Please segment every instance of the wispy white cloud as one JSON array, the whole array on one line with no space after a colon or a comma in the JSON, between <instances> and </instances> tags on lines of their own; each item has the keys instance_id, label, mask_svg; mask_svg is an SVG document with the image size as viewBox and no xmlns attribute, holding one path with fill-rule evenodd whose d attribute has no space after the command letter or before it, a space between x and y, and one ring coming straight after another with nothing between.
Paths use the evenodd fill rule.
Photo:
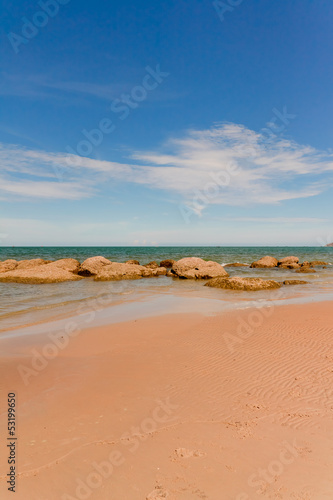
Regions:
<instances>
[{"instance_id":1,"label":"wispy white cloud","mask_svg":"<svg viewBox=\"0 0 333 500\"><path fill-rule=\"evenodd\" d=\"M333 157L331 152L319 151L312 147L301 145L289 140L278 138L267 142L264 136L241 125L231 124L222 124L207 130L190 130L183 137L170 139L159 150L130 153L127 161L121 162L104 161L76 156L69 157L65 154L23 149L16 146L0 146L0 154L3 176L0 192L35 197L45 197L45 193L54 198L77 199L88 196L93 196L97 190L106 190L110 181L138 184L173 195L174 200L189 202L202 193L213 191L217 179L222 179L224 185L219 185L212 195L207 195L207 204L245 205L252 204L276 204L286 200L316 196L332 185ZM22 180L19 176L25 176L28 180Z\"/></svg>"},{"instance_id":2,"label":"wispy white cloud","mask_svg":"<svg viewBox=\"0 0 333 500\"><path fill-rule=\"evenodd\" d=\"M131 88L130 84L121 84L115 83L99 84L91 82L69 81L58 81L51 77L44 75L27 75L22 81L22 76L12 75L2 73L2 79L0 85L0 95L16 96L36 98L55 98L56 92L64 94L68 93L73 95L78 93L93 96L102 99L111 100L118 97L119 93L126 91L128 87Z\"/></svg>"},{"instance_id":3,"label":"wispy white cloud","mask_svg":"<svg viewBox=\"0 0 333 500\"><path fill-rule=\"evenodd\" d=\"M39 76L41 77L35 77L30 79L31 83L44 88L58 90L70 93L80 93L90 95L102 99L111 100L119 96L119 94L126 90L131 89L130 85L114 83L112 84L99 84L88 82L72 81L62 82L58 82Z\"/></svg>"},{"instance_id":4,"label":"wispy white cloud","mask_svg":"<svg viewBox=\"0 0 333 500\"><path fill-rule=\"evenodd\" d=\"M96 83L92 81L59 80L52 75L39 74L35 75L28 74L24 78L20 75L1 73L0 90L0 95L5 96L9 96L24 97L34 99L55 99L66 102L73 103L88 101L90 97L110 102L122 95L120 94L131 92L132 88L143 78L138 70L138 74L132 75L125 81L118 83L106 82L108 83ZM162 88L150 95L150 99L156 101L167 101L179 99L185 95L177 91L168 91Z\"/></svg>"},{"instance_id":5,"label":"wispy white cloud","mask_svg":"<svg viewBox=\"0 0 333 500\"><path fill-rule=\"evenodd\" d=\"M285 224L318 224L322 223L329 222L329 219L313 217L213 217L212 220L217 220L227 222L249 222L273 224L280 224L278 225Z\"/></svg>"},{"instance_id":6,"label":"wispy white cloud","mask_svg":"<svg viewBox=\"0 0 333 500\"><path fill-rule=\"evenodd\" d=\"M89 197L93 194L93 190L88 187L80 186L73 182L69 183L63 183L36 181L7 181L0 178L1 187L0 189L13 196L20 197L51 199L61 199L78 200L84 198Z\"/></svg>"}]
</instances>

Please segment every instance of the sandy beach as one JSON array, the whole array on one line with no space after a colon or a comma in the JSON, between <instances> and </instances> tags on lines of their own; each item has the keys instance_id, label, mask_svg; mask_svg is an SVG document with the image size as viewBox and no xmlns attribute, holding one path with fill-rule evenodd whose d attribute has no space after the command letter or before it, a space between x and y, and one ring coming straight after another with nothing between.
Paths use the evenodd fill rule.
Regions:
<instances>
[{"instance_id":1,"label":"sandy beach","mask_svg":"<svg viewBox=\"0 0 333 500\"><path fill-rule=\"evenodd\" d=\"M244 0L178 1L75 2L69 0L3 1L0 88L0 481L0 500L333 500L333 238L332 53L333 2Z\"/></svg>"},{"instance_id":2,"label":"sandy beach","mask_svg":"<svg viewBox=\"0 0 333 500\"><path fill-rule=\"evenodd\" d=\"M333 434L332 354L333 338L330 323L332 302L282 306L229 312L208 317L197 314L178 314L146 318L80 331L68 320L67 331L52 342L46 335L10 336L2 340L1 377L1 399L5 400L9 391L16 393L18 474L15 498L37 500L105 499L109 500L194 499L228 500L273 499L321 500L332 498ZM7 471L1 470L1 498L12 498L5 485ZM1 413L1 434L6 435L7 414ZM1 445L1 464L5 464L9 448Z\"/></svg>"}]
</instances>

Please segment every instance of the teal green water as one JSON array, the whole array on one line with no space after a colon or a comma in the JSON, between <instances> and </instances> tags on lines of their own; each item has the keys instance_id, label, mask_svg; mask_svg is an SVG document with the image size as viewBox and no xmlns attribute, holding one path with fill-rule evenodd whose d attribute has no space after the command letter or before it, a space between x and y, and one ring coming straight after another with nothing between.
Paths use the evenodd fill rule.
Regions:
<instances>
[{"instance_id":1,"label":"teal green water","mask_svg":"<svg viewBox=\"0 0 333 500\"><path fill-rule=\"evenodd\" d=\"M296 255L302 260L323 260L333 263L333 247L204 247L0 247L0 261L11 258L18 260L37 258L41 258L53 260L70 257L82 261L89 257L101 255L108 259L118 262L123 262L127 260L134 259L139 260L143 264L153 260L159 261L168 258L172 258L178 260L184 257L196 256L204 259L216 261L222 263L228 263L237 261L245 263L249 263L265 255L271 255L281 258L290 255Z\"/></svg>"},{"instance_id":2,"label":"teal green water","mask_svg":"<svg viewBox=\"0 0 333 500\"><path fill-rule=\"evenodd\" d=\"M206 288L202 280L175 280L165 277L119 282L96 282L90 278L81 281L47 285L27 285L11 283L0 283L0 331L57 318L66 315L76 315L94 302L94 308L104 310L104 316L111 321L119 304L144 302L153 304L157 297L160 304L168 304L164 312L183 312L181 305L186 303L186 311L190 310L189 303L197 304L195 311L204 312L200 308L209 309L208 302L214 305L213 309L219 311L232 307L242 307L250 301L273 300L289 302L296 297L310 301L330 299L333 292L333 247L328 247L0 247L0 261L11 258L18 260L41 258L52 260L71 257L82 261L89 257L100 255L117 262L135 259L144 264L154 260L158 262L167 258L178 260L184 257L196 256L208 260L213 260L223 265L234 262L250 263L268 254L279 258L294 254L302 261L320 260L331 264L325 269L319 268L315 274L300 275L302 279L308 281L308 285L292 287L283 287L283 293L274 291L256 292L236 292ZM231 276L259 277L278 280L301 278L294 271L273 269L252 269L246 268L227 268ZM176 297L178 301L171 301L171 297Z\"/></svg>"}]
</instances>

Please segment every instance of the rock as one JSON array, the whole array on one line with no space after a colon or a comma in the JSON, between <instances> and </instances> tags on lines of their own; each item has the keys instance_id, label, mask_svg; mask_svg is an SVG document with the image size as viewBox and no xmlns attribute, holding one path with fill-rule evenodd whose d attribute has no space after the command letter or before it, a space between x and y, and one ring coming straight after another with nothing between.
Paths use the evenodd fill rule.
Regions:
<instances>
[{"instance_id":1,"label":"rock","mask_svg":"<svg viewBox=\"0 0 333 500\"><path fill-rule=\"evenodd\" d=\"M27 269L35 267L42 265L44 265L46 262L42 259L36 258L38 259L25 260L19 261L17 264L16 270L17 269Z\"/></svg>"},{"instance_id":2,"label":"rock","mask_svg":"<svg viewBox=\"0 0 333 500\"><path fill-rule=\"evenodd\" d=\"M144 265L144 267L151 269L155 269L159 267L159 266L156 261L153 261L149 263Z\"/></svg>"},{"instance_id":3,"label":"rock","mask_svg":"<svg viewBox=\"0 0 333 500\"><path fill-rule=\"evenodd\" d=\"M278 261L278 266L293 264L299 264L299 258L294 256L290 256L283 258Z\"/></svg>"},{"instance_id":4,"label":"rock","mask_svg":"<svg viewBox=\"0 0 333 500\"><path fill-rule=\"evenodd\" d=\"M101 281L124 280L130 280L139 279L143 277L148 277L153 276L152 270L146 268L135 264L126 264L120 263L110 262L110 264L102 267L95 277L95 281Z\"/></svg>"},{"instance_id":5,"label":"rock","mask_svg":"<svg viewBox=\"0 0 333 500\"><path fill-rule=\"evenodd\" d=\"M275 258L270 256L266 256L254 262L250 265L250 268L269 268L276 267L278 263L278 260Z\"/></svg>"},{"instance_id":6,"label":"rock","mask_svg":"<svg viewBox=\"0 0 333 500\"><path fill-rule=\"evenodd\" d=\"M110 265L111 261L101 256L95 256L97 257L92 257L87 259L82 263L78 272L79 275L87 277L96 275L106 266Z\"/></svg>"},{"instance_id":7,"label":"rock","mask_svg":"<svg viewBox=\"0 0 333 500\"><path fill-rule=\"evenodd\" d=\"M236 290L254 291L274 289L277 289L281 287L281 283L271 280L264 280L260 278L249 278L233 277L231 278L216 278L208 281L205 286L217 288Z\"/></svg>"},{"instance_id":8,"label":"rock","mask_svg":"<svg viewBox=\"0 0 333 500\"><path fill-rule=\"evenodd\" d=\"M315 270L311 268L306 266L301 266L303 267L299 267L301 268L295 271L298 273L313 273L317 272Z\"/></svg>"},{"instance_id":9,"label":"rock","mask_svg":"<svg viewBox=\"0 0 333 500\"><path fill-rule=\"evenodd\" d=\"M224 265L224 267L250 267L248 266L250 265L241 263L235 262L237 263L232 263Z\"/></svg>"},{"instance_id":10,"label":"rock","mask_svg":"<svg viewBox=\"0 0 333 500\"><path fill-rule=\"evenodd\" d=\"M155 269L152 270L153 276L160 276L164 275L164 277L167 273L167 269L164 267L157 267L159 268Z\"/></svg>"},{"instance_id":11,"label":"rock","mask_svg":"<svg viewBox=\"0 0 333 500\"><path fill-rule=\"evenodd\" d=\"M225 277L229 276L223 267L219 264L215 262L211 261L204 261L203 259L194 257L190 257L188 258L184 258L174 263L172 267L172 272L181 278L188 279L208 279L212 278L225 276Z\"/></svg>"},{"instance_id":12,"label":"rock","mask_svg":"<svg viewBox=\"0 0 333 500\"><path fill-rule=\"evenodd\" d=\"M130 260L124 263L127 264L140 265L139 261L135 260Z\"/></svg>"},{"instance_id":13,"label":"rock","mask_svg":"<svg viewBox=\"0 0 333 500\"><path fill-rule=\"evenodd\" d=\"M61 259L53 262L48 265L52 266L68 271L72 272L77 274L80 269L80 265L79 261L74 259L68 258L64 259Z\"/></svg>"},{"instance_id":14,"label":"rock","mask_svg":"<svg viewBox=\"0 0 333 500\"><path fill-rule=\"evenodd\" d=\"M292 263L285 263L278 266L281 269L296 269L300 268L300 264L291 262Z\"/></svg>"},{"instance_id":15,"label":"rock","mask_svg":"<svg viewBox=\"0 0 333 500\"><path fill-rule=\"evenodd\" d=\"M177 277L176 274L173 273L172 270L169 269L166 273L166 276L169 277L175 278Z\"/></svg>"},{"instance_id":16,"label":"rock","mask_svg":"<svg viewBox=\"0 0 333 500\"><path fill-rule=\"evenodd\" d=\"M321 261L312 261L308 264L310 264L310 266L328 266L329 264L329 263Z\"/></svg>"},{"instance_id":17,"label":"rock","mask_svg":"<svg viewBox=\"0 0 333 500\"><path fill-rule=\"evenodd\" d=\"M310 282L299 280L286 280L282 283L285 285L298 285L307 284Z\"/></svg>"},{"instance_id":18,"label":"rock","mask_svg":"<svg viewBox=\"0 0 333 500\"><path fill-rule=\"evenodd\" d=\"M156 277L166 275L167 271L166 268L150 268L145 266L141 266L136 264L126 264L112 262L109 266L104 266L101 270L95 277L95 281L127 280L136 279Z\"/></svg>"},{"instance_id":19,"label":"rock","mask_svg":"<svg viewBox=\"0 0 333 500\"><path fill-rule=\"evenodd\" d=\"M17 267L18 262L16 260L12 259L8 259L0 263L0 273L7 272L13 270Z\"/></svg>"},{"instance_id":20,"label":"rock","mask_svg":"<svg viewBox=\"0 0 333 500\"><path fill-rule=\"evenodd\" d=\"M310 263L311 262L305 261L299 265L302 267L312 267Z\"/></svg>"},{"instance_id":21,"label":"rock","mask_svg":"<svg viewBox=\"0 0 333 500\"><path fill-rule=\"evenodd\" d=\"M160 267L171 268L176 261L172 259L167 259L160 262Z\"/></svg>"},{"instance_id":22,"label":"rock","mask_svg":"<svg viewBox=\"0 0 333 500\"><path fill-rule=\"evenodd\" d=\"M11 282L31 284L37 284L58 283L68 281L74 281L84 279L64 267L74 268L74 265L67 264L59 261L48 264L40 265L33 268L23 269L17 269L4 273L0 273L0 282ZM61 262L59 267L56 262ZM66 260L74 260L72 259L63 259Z\"/></svg>"}]
</instances>

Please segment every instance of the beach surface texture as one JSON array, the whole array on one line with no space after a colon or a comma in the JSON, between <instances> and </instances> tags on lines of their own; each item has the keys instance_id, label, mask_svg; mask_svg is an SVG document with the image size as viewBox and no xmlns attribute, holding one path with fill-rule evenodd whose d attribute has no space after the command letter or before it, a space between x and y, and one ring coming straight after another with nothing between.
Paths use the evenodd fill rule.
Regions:
<instances>
[{"instance_id":1,"label":"beach surface texture","mask_svg":"<svg viewBox=\"0 0 333 500\"><path fill-rule=\"evenodd\" d=\"M49 336L47 323L43 333L24 336L24 329L1 338L1 397L4 402L9 391L15 392L17 401L18 470L16 495L6 490L7 468L2 466L0 478L1 499L34 500L131 500L154 499L183 500L197 499L222 500L276 499L315 500L332 499L333 489L333 367L332 301L308 304L258 307L209 316L198 314L175 314L137 319L90 329L75 329L75 322L69 319L62 334ZM8 449L3 440L0 449L0 464L7 464ZM7 414L0 416L1 434L5 435Z\"/></svg>"}]
</instances>

